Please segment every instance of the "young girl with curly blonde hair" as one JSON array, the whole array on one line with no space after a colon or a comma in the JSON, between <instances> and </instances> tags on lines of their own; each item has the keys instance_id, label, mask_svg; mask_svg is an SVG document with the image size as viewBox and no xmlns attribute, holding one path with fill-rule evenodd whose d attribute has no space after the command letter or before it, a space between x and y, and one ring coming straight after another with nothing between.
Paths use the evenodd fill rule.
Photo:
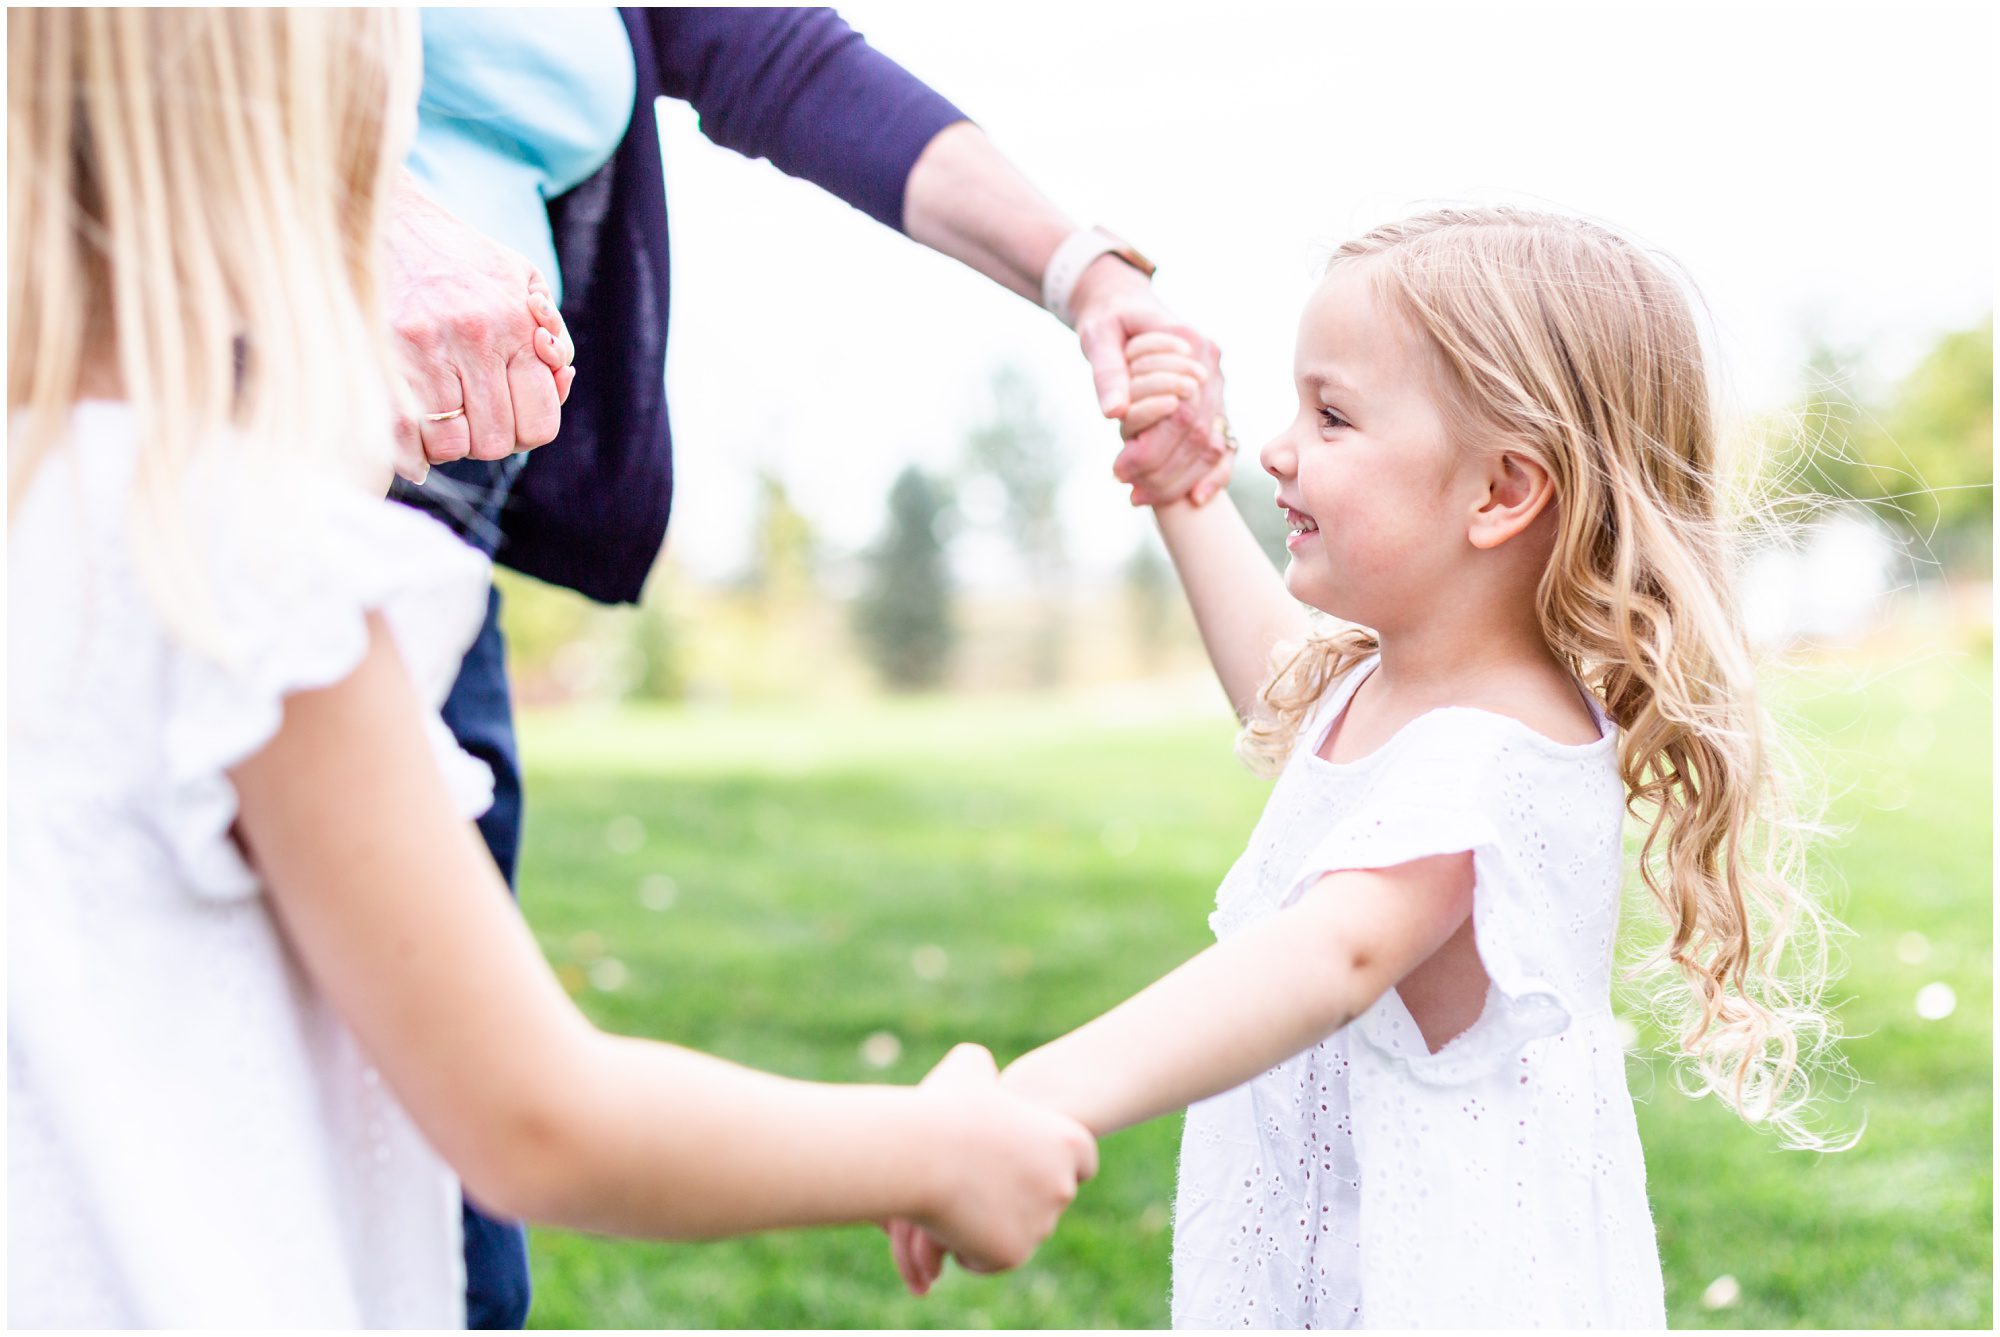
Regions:
<instances>
[{"instance_id":1,"label":"young girl with curly blonde hair","mask_svg":"<svg viewBox=\"0 0 2000 1337\"><path fill-rule=\"evenodd\" d=\"M1216 899L1216 946L1103 1016L1018 1060L1003 1080L1103 1134L1187 1105L1172 1259L1176 1327L1662 1326L1664 1294L1612 992L1626 812L1642 821L1641 874L1668 923L1656 1002L1683 1004L1679 1041L1702 1090L1806 1146L1810 1060L1832 1035L1820 1005L1826 922L1801 883L1797 831L1775 779L1749 655L1730 592L1727 520L1703 352L1688 297L1660 263L1610 230L1573 218L1503 209L1437 211L1380 228L1340 248L1303 314L1296 347L1297 414L1260 455L1290 523L1290 564L1280 579L1229 502L1161 505L1156 514L1251 755L1272 761L1278 778L1265 812ZM1213 353L1155 333L1129 346L1136 395L1219 376ZM942 1261L936 1242L896 1227L897 1259L913 1289L926 1289ZM1315 633L1303 603L1346 625Z\"/></svg>"}]
</instances>

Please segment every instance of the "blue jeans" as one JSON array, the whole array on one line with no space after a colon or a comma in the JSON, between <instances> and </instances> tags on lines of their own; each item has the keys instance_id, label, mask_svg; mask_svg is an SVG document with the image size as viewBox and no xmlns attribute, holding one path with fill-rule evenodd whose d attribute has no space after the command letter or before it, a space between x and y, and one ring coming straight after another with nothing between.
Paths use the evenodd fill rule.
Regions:
<instances>
[{"instance_id":1,"label":"blue jeans","mask_svg":"<svg viewBox=\"0 0 2000 1337\"><path fill-rule=\"evenodd\" d=\"M477 825L511 892L514 887L522 810L522 790L505 662L505 646L499 623L499 590L489 589L486 617L442 709L442 718L462 748L488 765L493 773L494 801ZM525 1325L532 1297L524 1228L518 1223L489 1216L467 1198L462 1204L468 1328L520 1329ZM494 463L462 461L436 467L431 477L451 480L444 488L433 482L420 491L398 480L390 495L442 519L465 539L490 555L500 510L524 456Z\"/></svg>"}]
</instances>

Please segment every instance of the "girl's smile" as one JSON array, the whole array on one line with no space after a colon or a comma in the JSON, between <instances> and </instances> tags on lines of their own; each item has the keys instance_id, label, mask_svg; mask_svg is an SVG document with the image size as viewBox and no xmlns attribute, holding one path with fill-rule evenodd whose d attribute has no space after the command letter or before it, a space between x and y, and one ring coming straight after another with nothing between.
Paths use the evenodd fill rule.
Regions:
<instances>
[{"instance_id":1,"label":"girl's smile","mask_svg":"<svg viewBox=\"0 0 2000 1337\"><path fill-rule=\"evenodd\" d=\"M1310 536L1318 533L1318 523L1310 516L1287 504L1281 497L1276 504L1285 512L1290 530L1285 544L1289 550L1296 552L1308 541Z\"/></svg>"}]
</instances>

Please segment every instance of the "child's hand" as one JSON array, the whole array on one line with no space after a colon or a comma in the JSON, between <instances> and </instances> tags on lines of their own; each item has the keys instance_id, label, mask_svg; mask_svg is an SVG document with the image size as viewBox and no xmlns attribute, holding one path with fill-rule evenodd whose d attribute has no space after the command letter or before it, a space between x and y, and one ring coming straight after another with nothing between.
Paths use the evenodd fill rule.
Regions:
<instances>
[{"instance_id":1,"label":"child's hand","mask_svg":"<svg viewBox=\"0 0 2000 1337\"><path fill-rule=\"evenodd\" d=\"M991 1054L978 1045L957 1045L921 1084L939 1100L939 1134L954 1151L944 1159L953 1171L938 1193L936 1205L914 1221L893 1221L887 1226L898 1271L913 1294L924 1295L941 1271L945 1255L956 1256L970 1271L991 1272L1018 1266L1051 1231L1081 1182L1095 1174L1097 1159L1094 1140L1079 1124L1002 1091Z\"/></svg>"},{"instance_id":2,"label":"child's hand","mask_svg":"<svg viewBox=\"0 0 2000 1337\"><path fill-rule=\"evenodd\" d=\"M538 327L533 337L535 352L554 374L559 403L566 403L576 373L573 366L574 346L563 320L544 282L536 275L530 287L529 309Z\"/></svg>"},{"instance_id":3,"label":"child's hand","mask_svg":"<svg viewBox=\"0 0 2000 1337\"><path fill-rule=\"evenodd\" d=\"M1196 356L1194 346L1186 339L1167 331L1153 331L1134 336L1125 346L1132 402L1126 417L1125 435L1132 436L1173 414L1181 402L1195 399L1209 371ZM1132 418L1143 418L1142 426L1131 427Z\"/></svg>"},{"instance_id":4,"label":"child's hand","mask_svg":"<svg viewBox=\"0 0 2000 1337\"><path fill-rule=\"evenodd\" d=\"M1136 335L1125 347L1132 384L1132 405L1121 424L1121 434L1128 442L1178 415L1187 431L1206 430L1216 443L1213 453L1183 464L1171 474L1162 473L1132 445L1120 457L1115 470L1120 480L1132 485L1132 505L1157 505L1187 498L1200 505L1227 483L1235 449L1222 409L1222 382L1217 348L1203 340L1198 344L1179 334L1160 331Z\"/></svg>"},{"instance_id":5,"label":"child's hand","mask_svg":"<svg viewBox=\"0 0 2000 1337\"><path fill-rule=\"evenodd\" d=\"M934 1237L907 1221L896 1219L887 1223L894 1265L912 1296L924 1297L942 1273L946 1252Z\"/></svg>"}]
</instances>

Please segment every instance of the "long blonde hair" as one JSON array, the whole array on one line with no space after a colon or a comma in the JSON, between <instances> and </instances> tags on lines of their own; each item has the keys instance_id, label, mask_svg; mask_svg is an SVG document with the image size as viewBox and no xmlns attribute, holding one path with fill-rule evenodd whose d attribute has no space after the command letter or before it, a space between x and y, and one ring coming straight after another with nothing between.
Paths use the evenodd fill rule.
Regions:
<instances>
[{"instance_id":1,"label":"long blonde hair","mask_svg":"<svg viewBox=\"0 0 2000 1337\"><path fill-rule=\"evenodd\" d=\"M1466 446L1514 451L1540 462L1555 482L1558 538L1536 594L1541 633L1620 727L1619 760L1631 812L1645 823L1640 874L1669 923L1665 944L1641 969L1655 979L1693 1073L1692 1094L1718 1093L1747 1120L1776 1127L1789 1146L1828 1147L1803 1121L1837 1032L1821 1001L1828 974L1827 935L1836 926L1807 889L1804 833L1766 716L1731 587L1729 518L1718 479L1717 443L1699 330L1684 287L1637 245L1589 221L1545 213L1485 208L1438 210L1381 227L1337 249L1331 266L1363 264L1376 292L1436 353L1448 415ZM1347 626L1295 649L1266 689L1243 737L1246 754L1268 759L1285 749L1330 683L1378 646L1368 630Z\"/></svg>"},{"instance_id":2,"label":"long blonde hair","mask_svg":"<svg viewBox=\"0 0 2000 1337\"><path fill-rule=\"evenodd\" d=\"M413 122L418 60L413 20L390 10L194 9L9 9L9 482L16 501L65 432L70 409L103 374L92 363L115 358L116 380L137 417L139 444L132 514L142 571L171 626L200 641L209 611L184 493L194 462L228 451L217 476L258 473L281 488L315 475L355 484L386 479L394 370L378 293L376 255L387 184Z\"/></svg>"}]
</instances>

